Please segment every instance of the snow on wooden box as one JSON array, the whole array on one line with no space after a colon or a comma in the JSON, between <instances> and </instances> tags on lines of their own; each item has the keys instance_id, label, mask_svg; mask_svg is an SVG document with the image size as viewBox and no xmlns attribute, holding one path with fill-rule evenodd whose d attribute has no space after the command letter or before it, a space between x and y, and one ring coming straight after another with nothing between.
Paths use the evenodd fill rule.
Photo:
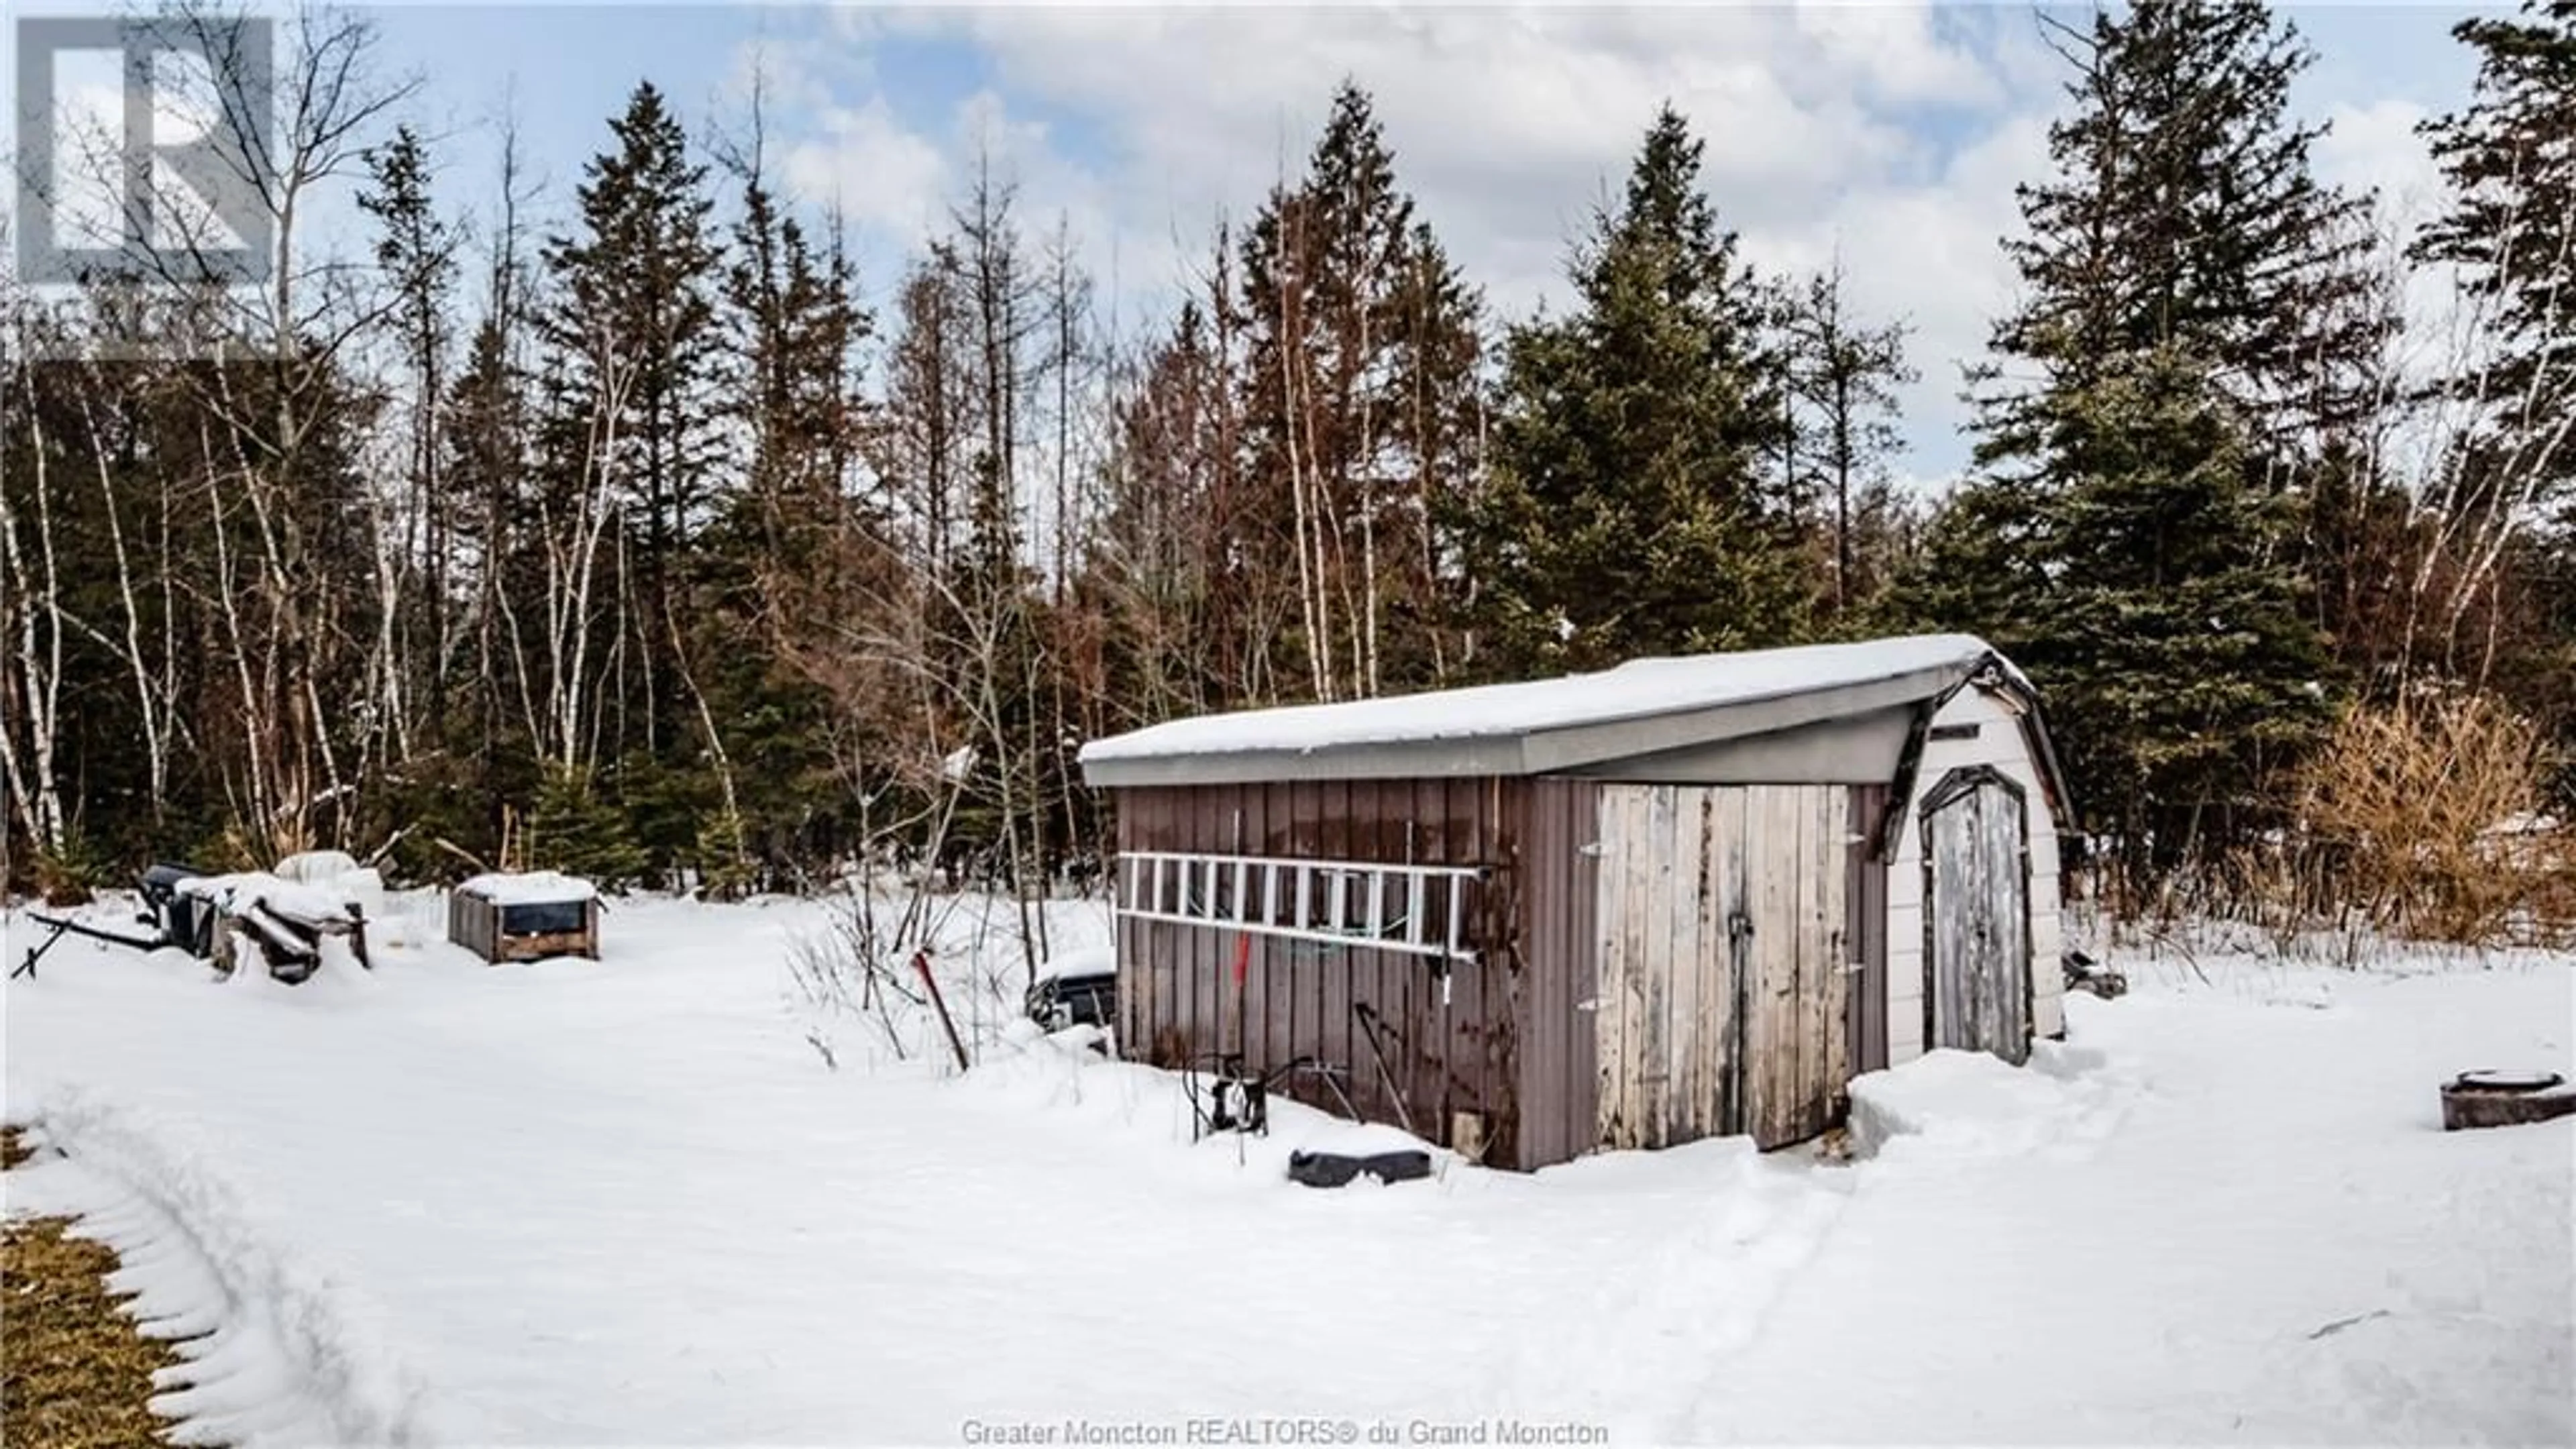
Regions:
<instances>
[{"instance_id":1,"label":"snow on wooden box","mask_svg":"<svg viewBox=\"0 0 2576 1449\"><path fill-rule=\"evenodd\" d=\"M1656 1147L1740 1132L1768 1148L1809 1139L1842 1119L1851 1077L1920 1055L1929 1033L2021 1061L2032 1033L2058 1027L2053 977L2033 957L2058 939L2055 831L2072 819L2030 681L1980 640L1944 635L1633 663L1565 679L1176 721L1085 746L1082 766L1115 803L1119 1051L1166 1066L1218 1062L1330 1084L1307 1093L1491 1164L1535 1169L1605 1147ZM1964 841L1946 873L1923 849L1923 811L1938 807L1940 828Z\"/></svg>"},{"instance_id":2,"label":"snow on wooden box","mask_svg":"<svg viewBox=\"0 0 2576 1449\"><path fill-rule=\"evenodd\" d=\"M493 873L473 877L457 886L449 896L449 938L490 963L522 961L568 955L599 959L599 904L595 887L587 881L553 872Z\"/></svg>"}]
</instances>

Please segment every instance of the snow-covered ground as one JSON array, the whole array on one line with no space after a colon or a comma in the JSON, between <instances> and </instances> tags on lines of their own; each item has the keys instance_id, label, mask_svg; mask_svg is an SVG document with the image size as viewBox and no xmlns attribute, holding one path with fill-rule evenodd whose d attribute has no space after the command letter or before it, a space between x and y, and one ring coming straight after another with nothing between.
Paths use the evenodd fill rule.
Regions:
<instances>
[{"instance_id":1,"label":"snow-covered ground","mask_svg":"<svg viewBox=\"0 0 2576 1449\"><path fill-rule=\"evenodd\" d=\"M954 942L942 971L981 1062L962 1078L917 1013L889 1037L865 1014L819 1008L787 963L827 922L819 904L616 901L601 960L490 968L436 941L437 899L401 897L368 976L337 965L303 986L211 981L198 963L65 942L5 993L7 1115L65 1153L5 1177L9 1209L78 1210L123 1250L144 1311L193 1332L197 1389L170 1404L225 1443L753 1444L954 1443L1022 1424L1152 1425L1185 1436L1195 1415L1282 1443L1307 1418L1322 1435L1494 1420L1602 1426L1612 1442L2567 1443L2576 1438L2576 1122L2445 1135L2435 1086L2464 1068L2536 1066L2576 1074L2576 961L2539 955L2361 974L2210 960L2208 977L2129 961L2137 990L2120 1001L2070 1000L2071 1036L2021 1071L1947 1052L1859 1084L1862 1159L1845 1166L1728 1141L1594 1158L1527 1177L1444 1165L1436 1181L1315 1192L1283 1181L1285 1154L1328 1119L1282 1108L1272 1138L1192 1144L1175 1082L1006 1024L1019 958ZM1099 944L1098 914L1067 905L1052 920L1062 950ZM5 944L13 966L34 929L14 919Z\"/></svg>"}]
</instances>

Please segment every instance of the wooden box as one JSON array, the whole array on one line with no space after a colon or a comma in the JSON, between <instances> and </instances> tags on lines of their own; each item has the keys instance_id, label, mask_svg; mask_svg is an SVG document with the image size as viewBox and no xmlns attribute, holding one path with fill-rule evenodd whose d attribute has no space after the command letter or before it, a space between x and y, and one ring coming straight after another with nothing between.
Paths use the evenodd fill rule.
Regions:
<instances>
[{"instance_id":1,"label":"wooden box","mask_svg":"<svg viewBox=\"0 0 2576 1449\"><path fill-rule=\"evenodd\" d=\"M566 955L599 960L599 900L588 882L541 872L533 875L484 875L462 883L449 894L448 938L491 963L526 961Z\"/></svg>"}]
</instances>

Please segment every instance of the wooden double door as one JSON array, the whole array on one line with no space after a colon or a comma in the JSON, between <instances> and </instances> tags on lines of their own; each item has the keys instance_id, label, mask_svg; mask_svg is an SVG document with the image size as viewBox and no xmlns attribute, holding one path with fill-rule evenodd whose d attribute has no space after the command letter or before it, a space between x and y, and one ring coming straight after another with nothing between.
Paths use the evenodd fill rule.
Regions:
<instances>
[{"instance_id":1,"label":"wooden double door","mask_svg":"<svg viewBox=\"0 0 2576 1449\"><path fill-rule=\"evenodd\" d=\"M1714 1135L1750 1134L1765 1149L1812 1138L1841 1118L1854 1066L1866 1056L1871 998L1884 1010L1884 983L1869 973L1861 909L1874 895L1853 789L1840 786L1620 785L1599 791L1597 993L1593 1000L1600 1143L1606 1147L1662 1147ZM1884 1015L1875 1023L1883 1054Z\"/></svg>"}]
</instances>

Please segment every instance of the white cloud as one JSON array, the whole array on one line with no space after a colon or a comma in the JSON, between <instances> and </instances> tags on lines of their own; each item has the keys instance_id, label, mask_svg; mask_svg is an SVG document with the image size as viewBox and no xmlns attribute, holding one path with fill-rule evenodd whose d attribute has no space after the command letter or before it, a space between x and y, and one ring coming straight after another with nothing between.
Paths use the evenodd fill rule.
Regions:
<instances>
[{"instance_id":1,"label":"white cloud","mask_svg":"<svg viewBox=\"0 0 2576 1449\"><path fill-rule=\"evenodd\" d=\"M2005 95L1993 70L1969 50L1938 35L1930 5L1881 3L1877 0L1802 0L1796 10L1799 31L1817 44L1828 63L1879 99L1900 103L1930 103L1984 107L2000 103Z\"/></svg>"},{"instance_id":2,"label":"white cloud","mask_svg":"<svg viewBox=\"0 0 2576 1449\"><path fill-rule=\"evenodd\" d=\"M1275 181L1300 169L1339 80L1370 89L1405 187L1498 312L1515 316L1562 292L1563 254L1607 188L1616 188L1656 107L1669 99L1705 141L1708 191L1752 258L1772 268L1814 269L1839 251L1862 310L1912 322L1923 380L1906 398L1919 469L1945 475L1960 459L1959 363L1977 358L2015 280L1998 243L2020 225L2013 187L2046 174L2045 119L2063 103L2062 68L2031 11L1950 6L1811 3L1619 9L1140 7L841 11L830 22L841 46L954 42L970 48L987 93L908 130L882 103L843 92L797 155L795 179L809 195L835 186L853 211L913 239L936 221L969 174L978 135L1006 162L1033 230L1066 212L1099 274L1111 255L1130 295L1166 290L1204 253L1218 215L1247 216ZM2411 128L2420 110L2383 92L2323 96L2335 126L2318 159L2327 178L2405 196L2431 174Z\"/></svg>"},{"instance_id":3,"label":"white cloud","mask_svg":"<svg viewBox=\"0 0 2576 1449\"><path fill-rule=\"evenodd\" d=\"M2441 206L2448 191L2424 139L2415 129L2428 116L2423 106L2401 99L2334 102L2327 111L2328 132L2315 146L2315 166L2321 180L2356 191L2376 190L2385 215L2411 226Z\"/></svg>"},{"instance_id":4,"label":"white cloud","mask_svg":"<svg viewBox=\"0 0 2576 1449\"><path fill-rule=\"evenodd\" d=\"M909 128L880 94L854 106L834 105L821 109L814 133L790 145L783 160L783 176L797 193L821 205L837 206L848 218L911 244L932 234L940 224L952 179L949 161L936 146Z\"/></svg>"}]
</instances>

